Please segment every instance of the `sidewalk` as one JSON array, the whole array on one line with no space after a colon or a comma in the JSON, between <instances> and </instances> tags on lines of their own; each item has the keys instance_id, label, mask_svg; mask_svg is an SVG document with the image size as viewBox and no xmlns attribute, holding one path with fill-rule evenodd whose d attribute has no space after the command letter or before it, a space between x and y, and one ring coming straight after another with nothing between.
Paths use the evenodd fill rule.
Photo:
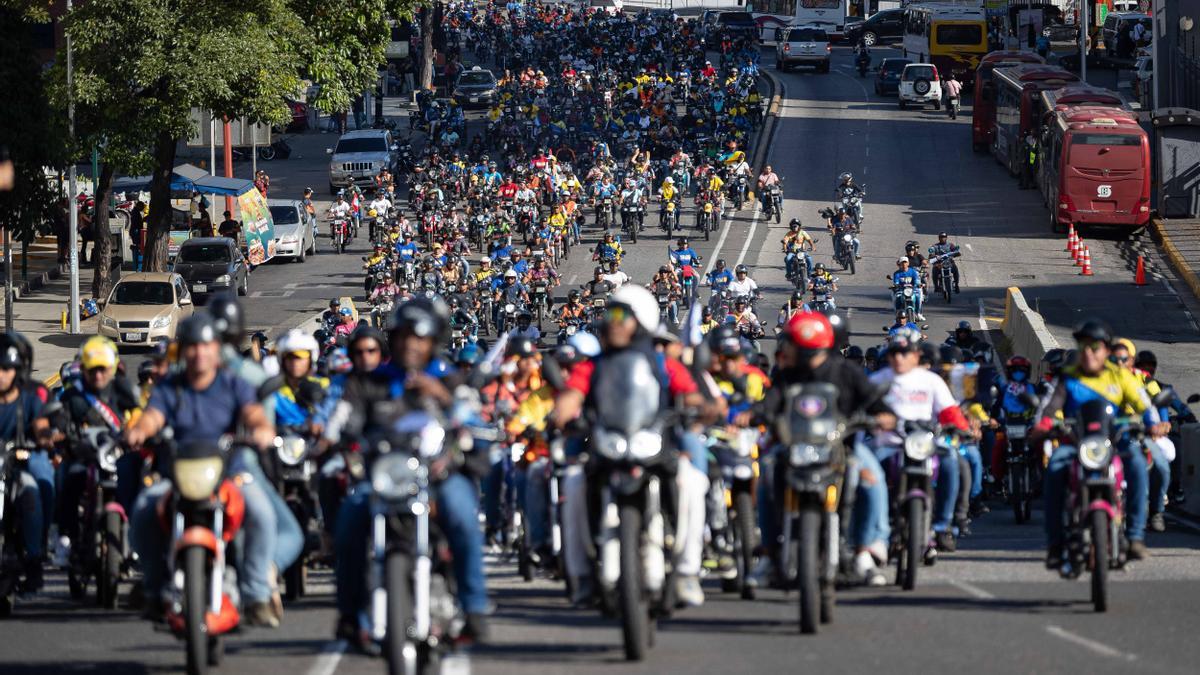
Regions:
<instances>
[{"instance_id":1,"label":"sidewalk","mask_svg":"<svg viewBox=\"0 0 1200 675\"><path fill-rule=\"evenodd\" d=\"M39 237L29 246L26 276L22 276L22 265L24 258L21 243L12 242L13 283L18 297L34 289L42 287L45 283L59 275L59 268L57 262L57 241L55 237ZM0 275L4 274L5 262L2 249L0 249ZM0 293L0 311L3 310L4 297ZM0 284L4 277L0 276Z\"/></svg>"},{"instance_id":2,"label":"sidewalk","mask_svg":"<svg viewBox=\"0 0 1200 675\"><path fill-rule=\"evenodd\" d=\"M1162 246L1172 267L1196 297L1200 300L1200 275L1195 268L1194 261L1200 261L1200 220L1188 219L1176 219L1166 220L1155 218L1151 220L1150 229L1153 236Z\"/></svg>"},{"instance_id":3,"label":"sidewalk","mask_svg":"<svg viewBox=\"0 0 1200 675\"><path fill-rule=\"evenodd\" d=\"M57 379L58 371L62 363L73 359L79 346L87 337L96 334L98 318L94 317L80 322L80 335L71 335L62 329L62 313L68 308L70 293L69 278L64 275L47 283L41 288L27 292L14 303L14 329L24 335L34 346L34 377L38 380ZM81 271L81 288L90 288L90 268Z\"/></svg>"}]
</instances>

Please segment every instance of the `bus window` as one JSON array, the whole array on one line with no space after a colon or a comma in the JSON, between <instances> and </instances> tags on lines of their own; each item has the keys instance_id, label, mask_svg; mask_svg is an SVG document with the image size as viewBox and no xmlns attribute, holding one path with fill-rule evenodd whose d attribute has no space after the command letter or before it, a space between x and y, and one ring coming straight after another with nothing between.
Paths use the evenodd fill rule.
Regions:
<instances>
[{"instance_id":1,"label":"bus window","mask_svg":"<svg viewBox=\"0 0 1200 675\"><path fill-rule=\"evenodd\" d=\"M983 26L979 24L942 24L937 27L936 36L936 42L940 45L946 46L953 45L979 45L983 39Z\"/></svg>"}]
</instances>

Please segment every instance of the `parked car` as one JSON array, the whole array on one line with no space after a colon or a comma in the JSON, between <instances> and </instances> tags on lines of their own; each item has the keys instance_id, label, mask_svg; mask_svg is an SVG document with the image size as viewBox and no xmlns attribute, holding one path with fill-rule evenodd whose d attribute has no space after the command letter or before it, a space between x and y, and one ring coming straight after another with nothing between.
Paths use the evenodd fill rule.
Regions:
<instances>
[{"instance_id":1,"label":"parked car","mask_svg":"<svg viewBox=\"0 0 1200 675\"><path fill-rule=\"evenodd\" d=\"M315 225L305 212L300 200L270 199L268 203L274 226L276 257L288 257L298 262L304 262L307 256L316 254L316 242Z\"/></svg>"},{"instance_id":2,"label":"parked car","mask_svg":"<svg viewBox=\"0 0 1200 675\"><path fill-rule=\"evenodd\" d=\"M844 29L845 40L848 44L857 45L860 40L870 47L881 43L902 40L904 33L904 9L889 9L877 12L864 21L853 23L847 22Z\"/></svg>"},{"instance_id":3,"label":"parked car","mask_svg":"<svg viewBox=\"0 0 1200 675\"><path fill-rule=\"evenodd\" d=\"M591 0L588 4L588 9L597 9L611 15L616 15L622 12L623 6L623 0Z\"/></svg>"},{"instance_id":4,"label":"parked car","mask_svg":"<svg viewBox=\"0 0 1200 675\"><path fill-rule=\"evenodd\" d=\"M103 310L99 314L98 333L123 346L149 346L161 340L173 340L178 323L193 313L193 301L182 277L175 273L132 273L124 275L111 291Z\"/></svg>"},{"instance_id":5,"label":"parked car","mask_svg":"<svg viewBox=\"0 0 1200 675\"><path fill-rule=\"evenodd\" d=\"M900 79L905 66L913 62L909 59L899 58L884 58L876 69L874 88L877 95L898 94Z\"/></svg>"},{"instance_id":6,"label":"parked car","mask_svg":"<svg viewBox=\"0 0 1200 675\"><path fill-rule=\"evenodd\" d=\"M497 80L491 71L475 66L470 70L466 71L460 75L453 94L458 103L465 108L476 107L490 107L494 101L497 91Z\"/></svg>"},{"instance_id":7,"label":"parked car","mask_svg":"<svg viewBox=\"0 0 1200 675\"><path fill-rule=\"evenodd\" d=\"M397 147L390 131L383 129L373 129L348 132L340 137L336 147L327 149L326 153L331 155L329 170L329 188L332 195L340 189L355 184L363 186L371 185L374 179L384 167L395 173L397 158Z\"/></svg>"},{"instance_id":8,"label":"parked car","mask_svg":"<svg viewBox=\"0 0 1200 675\"><path fill-rule=\"evenodd\" d=\"M818 72L829 72L830 67L831 47L828 34L821 26L796 26L778 29L776 39L776 68L783 71L798 65L815 67Z\"/></svg>"},{"instance_id":9,"label":"parked car","mask_svg":"<svg viewBox=\"0 0 1200 675\"><path fill-rule=\"evenodd\" d=\"M183 243L175 260L173 270L182 277L193 295L205 295L235 289L239 296L248 294L249 267L236 241L225 237L194 237Z\"/></svg>"},{"instance_id":10,"label":"parked car","mask_svg":"<svg viewBox=\"0 0 1200 675\"><path fill-rule=\"evenodd\" d=\"M1147 14L1139 12L1130 12L1126 13L1111 13L1107 15L1102 30L1102 39L1107 55L1111 57L1118 57L1118 36L1128 30L1135 23L1142 23L1146 29L1146 36L1149 37L1152 33L1152 18Z\"/></svg>"},{"instance_id":11,"label":"parked car","mask_svg":"<svg viewBox=\"0 0 1200 675\"><path fill-rule=\"evenodd\" d=\"M1058 23L1050 23L1045 25L1042 32L1047 37L1053 42L1078 42L1079 36L1078 26L1076 24Z\"/></svg>"},{"instance_id":12,"label":"parked car","mask_svg":"<svg viewBox=\"0 0 1200 675\"><path fill-rule=\"evenodd\" d=\"M932 102L936 110L941 108L941 91L940 80L936 66L928 63L908 63L904 68L901 74L898 87L899 107L903 110L909 103L923 106L928 103Z\"/></svg>"}]
</instances>

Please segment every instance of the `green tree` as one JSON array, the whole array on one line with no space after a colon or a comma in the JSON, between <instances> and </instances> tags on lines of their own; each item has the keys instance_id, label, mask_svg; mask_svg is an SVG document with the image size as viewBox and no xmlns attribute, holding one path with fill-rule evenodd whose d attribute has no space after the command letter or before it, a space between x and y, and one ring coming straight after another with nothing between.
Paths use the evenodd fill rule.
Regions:
<instances>
[{"instance_id":1,"label":"green tree","mask_svg":"<svg viewBox=\"0 0 1200 675\"><path fill-rule=\"evenodd\" d=\"M52 114L46 92L46 83L33 50L30 16L17 2L0 5L0 35L6 36L0 43L0 82L4 82L4 96L0 97L0 144L9 149L14 167L14 190L0 193L0 228L9 229L14 240L29 242L41 231L46 232L58 209L55 185L46 179L45 168L60 166L64 156L63 133L59 118Z\"/></svg>"}]
</instances>

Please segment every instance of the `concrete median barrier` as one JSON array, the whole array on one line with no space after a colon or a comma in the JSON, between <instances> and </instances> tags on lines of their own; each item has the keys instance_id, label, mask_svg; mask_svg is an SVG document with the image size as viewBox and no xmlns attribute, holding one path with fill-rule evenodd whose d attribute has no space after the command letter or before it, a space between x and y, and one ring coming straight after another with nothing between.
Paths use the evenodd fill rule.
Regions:
<instances>
[{"instance_id":1,"label":"concrete median barrier","mask_svg":"<svg viewBox=\"0 0 1200 675\"><path fill-rule=\"evenodd\" d=\"M1009 287L1006 294L1005 313L1002 329L1010 344L1010 353L1022 355L1033 361L1035 375L1041 376L1041 360L1047 351L1060 347L1057 340L1050 332L1040 314L1029 307L1020 289L1016 287Z\"/></svg>"}]
</instances>

